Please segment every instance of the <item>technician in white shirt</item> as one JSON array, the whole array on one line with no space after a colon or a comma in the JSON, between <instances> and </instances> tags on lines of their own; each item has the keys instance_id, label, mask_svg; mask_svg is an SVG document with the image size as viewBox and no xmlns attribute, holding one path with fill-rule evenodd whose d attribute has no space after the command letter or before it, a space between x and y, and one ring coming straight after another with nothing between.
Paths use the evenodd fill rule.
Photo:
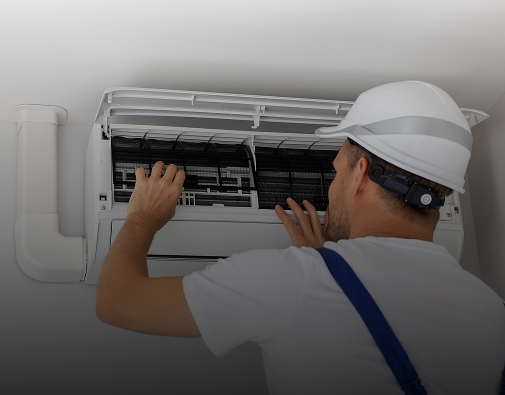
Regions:
<instances>
[{"instance_id":1,"label":"technician in white shirt","mask_svg":"<svg viewBox=\"0 0 505 395\"><path fill-rule=\"evenodd\" d=\"M414 81L381 85L362 94L339 126L318 129L318 136L342 136L348 138L333 163L337 175L330 187L324 235L315 208L307 201L302 202L308 217L296 202L288 199L288 205L298 220L298 225L278 206L276 211L291 236L294 246L283 250L255 250L233 255L186 277L148 278L146 257L154 235L173 217L185 176L175 165L168 166L162 177L163 162L156 163L148 180L141 167L136 173L137 182L128 206L128 216L103 265L98 283L96 313L103 322L137 332L168 336L201 337L217 356L247 341L254 341L261 347L269 390L273 394L400 394L404 392L361 316L330 272L317 248L323 245L342 256L374 299L416 371L423 389L416 393L439 394L499 394L505 361L505 308L501 299L485 284L464 270L445 248L432 242L442 200L455 189L461 193L472 144L470 129L456 103L442 90L430 84Z\"/></svg>"}]
</instances>

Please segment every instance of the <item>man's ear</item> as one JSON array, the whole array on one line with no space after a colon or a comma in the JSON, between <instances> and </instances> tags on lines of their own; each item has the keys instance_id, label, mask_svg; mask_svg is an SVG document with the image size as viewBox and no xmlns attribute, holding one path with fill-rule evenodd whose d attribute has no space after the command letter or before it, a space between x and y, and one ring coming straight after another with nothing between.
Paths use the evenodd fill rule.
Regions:
<instances>
[{"instance_id":1,"label":"man's ear","mask_svg":"<svg viewBox=\"0 0 505 395\"><path fill-rule=\"evenodd\" d=\"M365 157L361 157L357 163L352 174L352 188L353 196L357 196L365 191L370 185L371 180L369 179L368 174L370 168L370 164Z\"/></svg>"}]
</instances>

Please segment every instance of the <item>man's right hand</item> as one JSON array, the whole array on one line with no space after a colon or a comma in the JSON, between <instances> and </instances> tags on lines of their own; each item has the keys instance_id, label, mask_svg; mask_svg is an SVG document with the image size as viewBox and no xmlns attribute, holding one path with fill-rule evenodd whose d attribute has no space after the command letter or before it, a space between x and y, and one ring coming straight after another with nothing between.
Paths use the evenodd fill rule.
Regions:
<instances>
[{"instance_id":1,"label":"man's right hand","mask_svg":"<svg viewBox=\"0 0 505 395\"><path fill-rule=\"evenodd\" d=\"M309 217L307 217L297 203L289 197L287 203L297 219L298 225L289 216L279 204L275 208L276 213L283 223L287 230L292 240L293 245L296 247L308 246L306 247L318 248L323 246L325 239L321 228L321 224L316 209L311 203L306 200L303 201L304 208L308 211ZM325 228L326 226L327 218L325 218Z\"/></svg>"}]
</instances>

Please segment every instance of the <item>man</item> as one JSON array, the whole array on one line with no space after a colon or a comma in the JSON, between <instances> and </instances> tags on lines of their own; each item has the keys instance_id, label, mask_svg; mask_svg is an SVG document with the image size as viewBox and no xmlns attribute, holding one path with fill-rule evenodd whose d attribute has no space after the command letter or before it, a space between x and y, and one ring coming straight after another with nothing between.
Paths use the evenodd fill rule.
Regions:
<instances>
[{"instance_id":1,"label":"man","mask_svg":"<svg viewBox=\"0 0 505 395\"><path fill-rule=\"evenodd\" d=\"M276 211L290 235L294 246L284 250L256 250L234 255L187 277L148 278L146 256L155 233L173 217L185 175L171 164L162 176L163 163L157 162L147 180L141 167L136 172L137 182L128 206L128 216L103 265L97 288L97 316L106 323L142 333L172 336L201 337L216 355L222 355L243 342L254 341L261 347L270 392L290 394L399 394L408 391L386 360L369 326L340 282L336 282L318 248L322 246L339 254L372 296L419 376L420 382L429 394L498 394L505 360L505 308L500 298L482 282L462 269L445 248L433 243L433 235L443 198L455 189L461 192L471 149L471 133L461 111L446 93L430 84L411 81L384 85L362 93L339 127L321 128L316 134L348 137L332 164L337 174L330 187L324 235L315 208L307 201L302 202L308 217L295 201L286 201L297 219L298 225L277 205Z\"/></svg>"}]
</instances>

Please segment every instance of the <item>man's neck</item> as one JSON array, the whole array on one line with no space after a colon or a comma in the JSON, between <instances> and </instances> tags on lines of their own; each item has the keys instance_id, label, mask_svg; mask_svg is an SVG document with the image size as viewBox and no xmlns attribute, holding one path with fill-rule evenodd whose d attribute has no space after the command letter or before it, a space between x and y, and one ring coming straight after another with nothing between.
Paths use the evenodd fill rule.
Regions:
<instances>
[{"instance_id":1,"label":"man's neck","mask_svg":"<svg viewBox=\"0 0 505 395\"><path fill-rule=\"evenodd\" d=\"M409 221L383 213L378 213L377 211L372 214L361 213L353 218L351 218L349 239L371 236L378 237L387 237L411 239L417 239L432 242L434 231L423 225Z\"/></svg>"}]
</instances>

